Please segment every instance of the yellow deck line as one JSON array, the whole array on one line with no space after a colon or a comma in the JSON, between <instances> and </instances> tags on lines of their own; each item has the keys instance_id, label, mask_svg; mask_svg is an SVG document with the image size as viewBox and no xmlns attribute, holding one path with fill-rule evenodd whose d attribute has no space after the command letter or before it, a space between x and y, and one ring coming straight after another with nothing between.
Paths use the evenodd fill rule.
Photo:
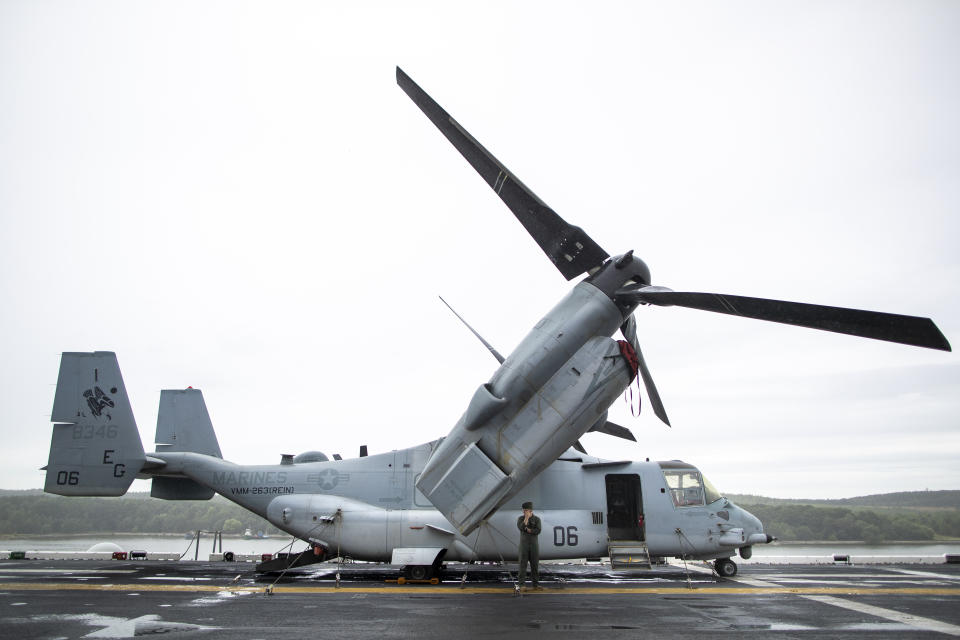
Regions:
<instances>
[{"instance_id":1,"label":"yellow deck line","mask_svg":"<svg viewBox=\"0 0 960 640\"><path fill-rule=\"evenodd\" d=\"M689 589L685 587L568 587L548 588L543 591L523 594L529 597L544 595L609 595L618 594L641 595L775 595L782 594L805 595L829 594L840 595L921 595L960 596L960 587L729 587L713 587ZM0 583L0 591L38 591L75 590L79 591L180 592L194 592L205 593L226 591L236 593L264 593L265 586L256 586L165 584L116 584L52 583ZM400 594L474 594L513 595L513 586L472 587L460 588L454 586L351 586L338 588L333 586L301 586L279 585L273 588L275 594L291 593Z\"/></svg>"}]
</instances>

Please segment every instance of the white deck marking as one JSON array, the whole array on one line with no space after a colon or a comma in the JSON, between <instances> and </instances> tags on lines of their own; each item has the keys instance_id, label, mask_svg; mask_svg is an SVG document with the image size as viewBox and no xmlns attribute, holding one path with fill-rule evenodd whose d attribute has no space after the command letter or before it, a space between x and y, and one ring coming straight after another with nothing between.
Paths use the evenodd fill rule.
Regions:
<instances>
[{"instance_id":1,"label":"white deck marking","mask_svg":"<svg viewBox=\"0 0 960 640\"><path fill-rule=\"evenodd\" d=\"M863 586L907 586L905 585L915 586L944 585L944 581L919 580L908 577L886 576L887 577L868 580L827 580L807 578L781 578L776 581L781 586L786 586L799 585L803 586L814 585L821 585L837 587L842 586L858 587Z\"/></svg>"},{"instance_id":2,"label":"white deck marking","mask_svg":"<svg viewBox=\"0 0 960 640\"><path fill-rule=\"evenodd\" d=\"M28 574L32 573L55 574L91 574L95 573L112 574L126 574L135 573L137 570L114 570L92 569L87 570L81 569L28 569L6 568L6 567L1 570L5 574Z\"/></svg>"},{"instance_id":3,"label":"white deck marking","mask_svg":"<svg viewBox=\"0 0 960 640\"><path fill-rule=\"evenodd\" d=\"M775 583L754 578L736 577L731 579L732 581L742 583L750 586L764 588L776 588L781 586Z\"/></svg>"},{"instance_id":4,"label":"white deck marking","mask_svg":"<svg viewBox=\"0 0 960 640\"><path fill-rule=\"evenodd\" d=\"M890 571L906 575L933 578L940 580L956 581L960 581L960 575L951 575L925 571L894 568L889 568Z\"/></svg>"},{"instance_id":5,"label":"white deck marking","mask_svg":"<svg viewBox=\"0 0 960 640\"><path fill-rule=\"evenodd\" d=\"M923 630L934 631L954 636L960 636L960 626L933 619L866 604L832 596L822 595L805 595L800 597L830 605L882 618Z\"/></svg>"},{"instance_id":6,"label":"white deck marking","mask_svg":"<svg viewBox=\"0 0 960 640\"><path fill-rule=\"evenodd\" d=\"M939 579L952 578L950 576L919 571L901 570L904 576L888 573L834 573L830 572L818 573L775 573L763 574L765 578L776 580L794 578L815 578L821 581L827 581L837 578L854 578L859 579L864 578L894 580L913 575L927 577L935 577ZM952 577L955 580L960 580L960 575ZM887 571L901 571L894 569L890 569Z\"/></svg>"}]
</instances>

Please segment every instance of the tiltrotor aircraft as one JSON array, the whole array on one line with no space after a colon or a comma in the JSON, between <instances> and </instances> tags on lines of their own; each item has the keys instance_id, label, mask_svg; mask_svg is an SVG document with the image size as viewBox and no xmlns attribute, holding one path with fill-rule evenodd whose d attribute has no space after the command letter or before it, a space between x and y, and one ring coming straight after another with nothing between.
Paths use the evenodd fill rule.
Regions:
<instances>
[{"instance_id":1,"label":"tiltrotor aircraft","mask_svg":"<svg viewBox=\"0 0 960 640\"><path fill-rule=\"evenodd\" d=\"M612 257L581 229L564 221L528 189L398 67L397 83L503 200L566 279L588 274L531 331L506 359L484 341L501 364L489 381L479 386L462 416L445 438L403 450L346 460L316 452L284 457L278 465L244 466L224 461L199 389L162 391L154 451L145 455L114 353L63 353L51 419L54 425L44 490L60 495L123 495L135 477L152 478L151 496L170 500L209 499L217 492L310 544L316 557L345 557L403 565L412 578L428 577L443 561L516 560L519 534L515 522L522 501L532 500L542 520L541 558L549 559L609 556L615 567L664 557L715 560L714 567L723 576L736 575L735 553L748 559L753 545L771 542L758 519L722 496L693 465L682 462L639 462L600 460L575 449L582 434L595 430L633 439L628 430L607 421L607 409L639 374L656 416L669 425L667 415L637 342L634 313L641 305L680 306L949 351L949 343L930 319L875 312L710 293L677 292L652 283L649 267L631 251ZM625 340L611 338L620 329Z\"/></svg>"}]
</instances>

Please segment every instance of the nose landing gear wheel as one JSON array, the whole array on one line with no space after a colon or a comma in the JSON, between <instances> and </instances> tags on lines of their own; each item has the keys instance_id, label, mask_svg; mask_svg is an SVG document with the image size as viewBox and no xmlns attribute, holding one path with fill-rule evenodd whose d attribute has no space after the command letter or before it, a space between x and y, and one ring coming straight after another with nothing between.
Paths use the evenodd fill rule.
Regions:
<instances>
[{"instance_id":1,"label":"nose landing gear wheel","mask_svg":"<svg viewBox=\"0 0 960 640\"><path fill-rule=\"evenodd\" d=\"M722 577L727 578L731 578L737 575L738 568L735 562L725 558L721 558L714 561L714 570Z\"/></svg>"}]
</instances>

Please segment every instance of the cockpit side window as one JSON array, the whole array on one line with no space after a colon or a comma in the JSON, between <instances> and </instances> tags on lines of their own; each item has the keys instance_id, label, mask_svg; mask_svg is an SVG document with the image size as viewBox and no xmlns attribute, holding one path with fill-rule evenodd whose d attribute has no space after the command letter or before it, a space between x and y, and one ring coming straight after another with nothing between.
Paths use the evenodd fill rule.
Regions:
<instances>
[{"instance_id":1,"label":"cockpit side window","mask_svg":"<svg viewBox=\"0 0 960 640\"><path fill-rule=\"evenodd\" d=\"M699 472L694 470L664 470L663 474L674 505L678 507L701 506L705 505L704 489Z\"/></svg>"},{"instance_id":2,"label":"cockpit side window","mask_svg":"<svg viewBox=\"0 0 960 640\"><path fill-rule=\"evenodd\" d=\"M707 504L710 504L723 498L723 496L705 476L702 476L705 490L705 496Z\"/></svg>"}]
</instances>

